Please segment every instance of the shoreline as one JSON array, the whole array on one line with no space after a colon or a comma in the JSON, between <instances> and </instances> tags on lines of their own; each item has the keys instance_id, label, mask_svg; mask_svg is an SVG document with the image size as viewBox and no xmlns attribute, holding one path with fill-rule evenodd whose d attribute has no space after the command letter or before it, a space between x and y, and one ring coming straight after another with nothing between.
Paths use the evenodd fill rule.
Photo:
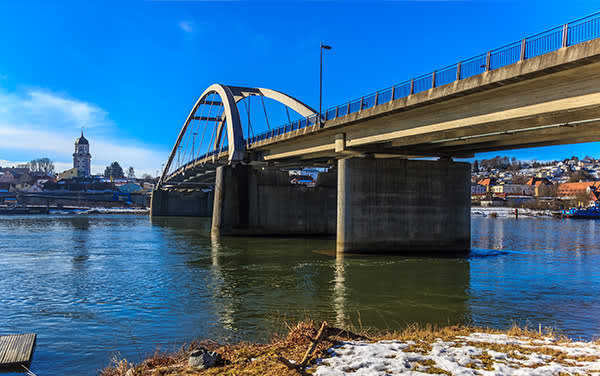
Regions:
<instances>
[{"instance_id":1,"label":"shoreline","mask_svg":"<svg viewBox=\"0 0 600 376\"><path fill-rule=\"evenodd\" d=\"M236 374L255 375L307 375L334 376L351 374L364 375L394 374L496 375L518 374L523 375L544 375L577 374L600 375L600 341L576 341L557 335L550 330L544 332L515 327L507 330L461 326L436 327L412 325L403 330L387 333L372 334L363 330L358 334L342 329L329 327L324 322L318 330L314 321L296 323L284 337L274 336L273 340L265 344L253 343L221 344L208 340L194 342L171 354L156 353L138 364L133 364L124 359L114 359L112 365L101 371L100 376L163 375L167 376ZM215 356L216 361L207 368L197 362L197 354L205 354L205 365L207 356Z\"/></svg>"},{"instance_id":2,"label":"shoreline","mask_svg":"<svg viewBox=\"0 0 600 376\"><path fill-rule=\"evenodd\" d=\"M53 215L76 214L82 215L105 214L124 214L145 215L150 213L150 208L135 208L113 207L109 208L105 207L93 207L91 208L62 209L50 209L49 215Z\"/></svg>"},{"instance_id":3,"label":"shoreline","mask_svg":"<svg viewBox=\"0 0 600 376\"><path fill-rule=\"evenodd\" d=\"M543 218L550 218L557 217L556 211L546 210L533 209L521 208L499 207L487 207L471 206L470 210L471 216L484 217L515 217L515 210L518 210L518 217Z\"/></svg>"},{"instance_id":4,"label":"shoreline","mask_svg":"<svg viewBox=\"0 0 600 376\"><path fill-rule=\"evenodd\" d=\"M132 207L91 207L87 208L83 207L71 207L55 208L27 207L12 209L8 209L0 207L0 215L12 216L15 215L48 215L52 216L59 215L84 215L107 214L121 214L142 215L146 215L150 214L150 208Z\"/></svg>"}]
</instances>

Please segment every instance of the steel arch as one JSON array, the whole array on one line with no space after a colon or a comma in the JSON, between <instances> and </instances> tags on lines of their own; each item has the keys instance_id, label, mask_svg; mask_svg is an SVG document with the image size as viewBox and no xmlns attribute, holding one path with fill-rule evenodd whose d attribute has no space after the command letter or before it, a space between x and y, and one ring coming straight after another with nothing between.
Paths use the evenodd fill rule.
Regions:
<instances>
[{"instance_id":1,"label":"steel arch","mask_svg":"<svg viewBox=\"0 0 600 376\"><path fill-rule=\"evenodd\" d=\"M305 117L315 114L315 110L298 100L284 93L275 90L264 88L251 88L234 86L230 86L219 84L212 84L206 89L198 99L187 117L162 172L158 185L160 186L165 179L167 175L178 148L197 109L209 95L216 93L220 97L224 107L224 112L217 129L214 145L214 150L218 149L223 129L223 124L227 122L227 127L229 163L237 161L243 160L245 156L245 143L239 111L237 107L237 102L249 96L261 96L266 97L281 103L290 108L302 116Z\"/></svg>"}]
</instances>

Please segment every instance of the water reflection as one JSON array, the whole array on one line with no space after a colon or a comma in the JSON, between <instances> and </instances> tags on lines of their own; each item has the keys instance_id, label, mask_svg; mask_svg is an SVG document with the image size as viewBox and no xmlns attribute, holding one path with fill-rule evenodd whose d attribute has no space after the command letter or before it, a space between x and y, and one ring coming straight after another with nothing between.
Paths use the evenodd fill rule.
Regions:
<instances>
[{"instance_id":1,"label":"water reflection","mask_svg":"<svg viewBox=\"0 0 600 376\"><path fill-rule=\"evenodd\" d=\"M307 316L339 325L352 324L388 329L414 322L439 324L470 323L495 327L505 327L522 320L563 329L567 335L589 338L600 335L600 272L600 221L583 221L544 219L473 218L472 225L473 255L462 258L428 258L393 256L336 256L334 249L334 239L211 237L209 219L156 218L117 216L37 216L0 218L0 332L5 333L27 330L39 334L32 371L41 374L94 374L116 353L136 362L159 347L167 350L196 338L263 340L282 328L282 321L292 322Z\"/></svg>"},{"instance_id":2,"label":"water reflection","mask_svg":"<svg viewBox=\"0 0 600 376\"><path fill-rule=\"evenodd\" d=\"M340 327L346 323L348 319L346 315L345 306L346 295L344 261L344 255L341 253L336 253L335 268L333 283L333 310L335 313L335 324Z\"/></svg>"},{"instance_id":3,"label":"water reflection","mask_svg":"<svg viewBox=\"0 0 600 376\"><path fill-rule=\"evenodd\" d=\"M73 251L72 262L73 267L75 270L82 271L86 266L86 262L89 258L89 238L90 218L86 216L81 216L77 217L72 217L63 223L72 228L70 240Z\"/></svg>"},{"instance_id":4,"label":"water reflection","mask_svg":"<svg viewBox=\"0 0 600 376\"><path fill-rule=\"evenodd\" d=\"M212 309L226 329L231 331L233 336L264 338L265 333L277 328L282 320L292 321L309 316L316 320L326 319L339 325L362 325L384 329L415 322L442 324L465 322L469 318L468 308L469 262L460 258L446 258L428 259L411 257L381 256L345 257L334 252L326 253L315 251L334 248L333 239L210 237L208 231L186 231L187 228L209 228L203 224L193 225L193 219L183 223L178 219L162 218L154 223L179 235L177 240L182 248L192 249L199 239L210 240L210 255L212 278L209 286ZM200 253L188 264L190 268L206 269L207 265L202 260L204 256ZM184 238L188 245L181 243Z\"/></svg>"}]
</instances>

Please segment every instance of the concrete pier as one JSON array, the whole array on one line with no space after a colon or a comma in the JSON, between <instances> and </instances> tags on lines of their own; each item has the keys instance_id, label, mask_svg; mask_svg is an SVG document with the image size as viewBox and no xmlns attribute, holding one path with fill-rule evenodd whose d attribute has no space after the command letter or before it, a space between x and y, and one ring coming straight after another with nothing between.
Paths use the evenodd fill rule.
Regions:
<instances>
[{"instance_id":1,"label":"concrete pier","mask_svg":"<svg viewBox=\"0 0 600 376\"><path fill-rule=\"evenodd\" d=\"M369 157L355 157L339 160L337 169L320 174L314 187L291 184L289 173L284 170L261 168L239 164L217 167L214 192L199 192L187 193L157 190L152 196L152 214L156 216L212 216L211 231L212 236L245 235L249 236L282 235L337 235L336 248L338 253L409 252L466 252L470 247L470 164L444 160L409 160L396 158L380 159Z\"/></svg>"},{"instance_id":2,"label":"concrete pier","mask_svg":"<svg viewBox=\"0 0 600 376\"><path fill-rule=\"evenodd\" d=\"M335 235L336 205L336 172L323 173L319 175L315 188L290 184L289 172L270 169L258 169L242 165L218 167L215 186L215 196L212 227L212 235Z\"/></svg>"},{"instance_id":3,"label":"concrete pier","mask_svg":"<svg viewBox=\"0 0 600 376\"><path fill-rule=\"evenodd\" d=\"M201 217L208 217L212 216L213 204L213 199L214 195L212 191L208 192L197 191L189 192L185 192L161 190L155 190L152 192L151 205L151 216L178 216Z\"/></svg>"},{"instance_id":4,"label":"concrete pier","mask_svg":"<svg viewBox=\"0 0 600 376\"><path fill-rule=\"evenodd\" d=\"M444 252L466 252L470 247L470 164L442 160L433 161L394 159L351 158L338 160L337 225L336 252L419 252L423 251Z\"/></svg>"}]
</instances>

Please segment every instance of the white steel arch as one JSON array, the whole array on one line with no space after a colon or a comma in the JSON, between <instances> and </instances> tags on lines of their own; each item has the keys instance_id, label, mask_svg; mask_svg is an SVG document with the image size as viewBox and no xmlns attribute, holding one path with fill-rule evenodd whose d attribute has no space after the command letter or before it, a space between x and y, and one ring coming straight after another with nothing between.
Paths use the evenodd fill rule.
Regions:
<instances>
[{"instance_id":1,"label":"white steel arch","mask_svg":"<svg viewBox=\"0 0 600 376\"><path fill-rule=\"evenodd\" d=\"M227 123L227 129L229 162L240 161L244 159L246 150L245 147L244 138L240 116L237 106L237 102L249 96L256 95L266 97L281 103L293 110L302 116L305 117L315 114L315 110L298 100L284 93L275 90L263 88L251 88L232 86L228 86L220 84L212 84L206 89L198 99L187 117L181 129L175 144L163 169L158 185L160 186L165 179L167 175L178 148L199 106L212 94L217 94L221 99L224 110L221 118L219 122L213 146L214 150L218 150L223 130L223 125Z\"/></svg>"}]
</instances>

